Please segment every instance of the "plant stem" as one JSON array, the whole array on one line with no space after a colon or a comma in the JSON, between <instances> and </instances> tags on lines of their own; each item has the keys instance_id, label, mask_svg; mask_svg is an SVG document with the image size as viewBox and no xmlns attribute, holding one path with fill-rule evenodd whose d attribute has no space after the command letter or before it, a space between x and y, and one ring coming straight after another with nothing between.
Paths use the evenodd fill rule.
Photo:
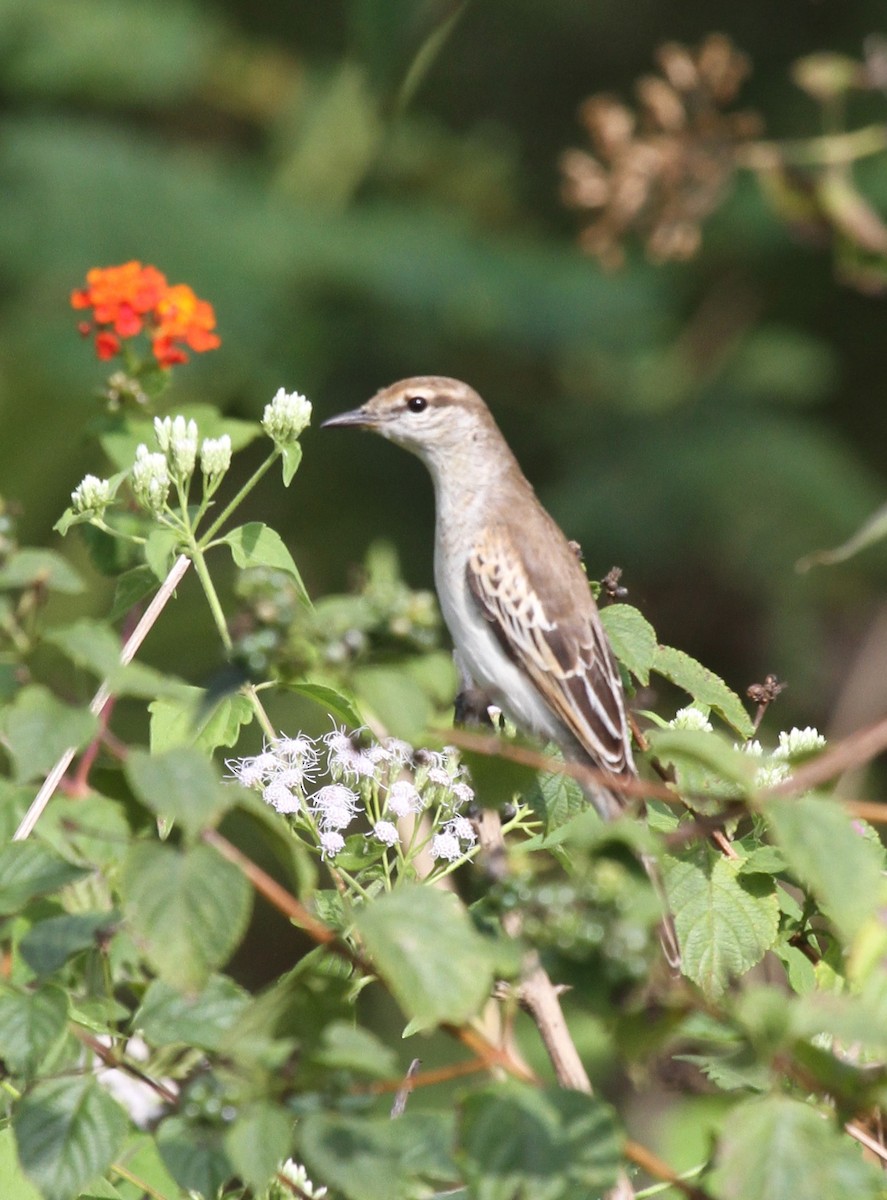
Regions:
<instances>
[{"instance_id":1,"label":"plant stem","mask_svg":"<svg viewBox=\"0 0 887 1200\"><path fill-rule=\"evenodd\" d=\"M261 479L282 452L276 447L243 485L234 497L225 507L216 519L204 533L200 539L200 547L206 547L231 514Z\"/></svg>"}]
</instances>

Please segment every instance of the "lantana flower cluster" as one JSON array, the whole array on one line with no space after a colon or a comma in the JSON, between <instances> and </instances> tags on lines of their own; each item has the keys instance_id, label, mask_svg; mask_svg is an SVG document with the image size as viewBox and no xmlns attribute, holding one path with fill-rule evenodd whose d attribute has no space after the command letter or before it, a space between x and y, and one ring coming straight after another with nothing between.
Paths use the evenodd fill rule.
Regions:
<instances>
[{"instance_id":1,"label":"lantana flower cluster","mask_svg":"<svg viewBox=\"0 0 887 1200\"><path fill-rule=\"evenodd\" d=\"M282 736L265 744L260 754L226 761L232 779L260 793L268 805L291 819L292 827L326 859L335 859L346 847L346 833L357 838L348 848L372 861L392 850L402 862L425 848L443 871L472 855L478 837L466 811L475 797L455 748L447 747L440 751L418 750L397 738L371 739L364 729L351 733L338 726L316 740L300 732L296 737Z\"/></svg>"},{"instance_id":2,"label":"lantana flower cluster","mask_svg":"<svg viewBox=\"0 0 887 1200\"><path fill-rule=\"evenodd\" d=\"M148 336L154 358L159 366L166 368L189 360L186 348L198 353L217 348L222 343L215 332L216 320L212 304L199 298L188 284L170 285L164 274L155 267L134 260L117 266L91 269L87 274L85 287L72 291L71 306L78 310L92 309L92 319L81 322L80 329L84 336L93 336L98 359L110 360L122 351L124 341L144 333Z\"/></svg>"}]
</instances>

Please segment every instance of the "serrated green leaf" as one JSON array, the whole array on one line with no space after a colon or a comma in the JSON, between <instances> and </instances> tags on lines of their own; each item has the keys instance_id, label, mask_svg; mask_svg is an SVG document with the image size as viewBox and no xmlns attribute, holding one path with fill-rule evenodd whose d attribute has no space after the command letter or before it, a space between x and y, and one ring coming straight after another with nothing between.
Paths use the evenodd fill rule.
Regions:
<instances>
[{"instance_id":1,"label":"serrated green leaf","mask_svg":"<svg viewBox=\"0 0 887 1200\"><path fill-rule=\"evenodd\" d=\"M295 562L279 534L273 529L261 522L251 522L229 532L218 540L229 545L235 564L243 569L263 566L283 571L292 578L303 601L309 604L308 595Z\"/></svg>"},{"instance_id":2,"label":"serrated green leaf","mask_svg":"<svg viewBox=\"0 0 887 1200\"><path fill-rule=\"evenodd\" d=\"M210 761L195 749L179 746L160 754L134 749L128 754L124 769L127 780L138 799L158 815L174 820L191 836L215 824L223 813L237 801L237 788L221 784Z\"/></svg>"},{"instance_id":3,"label":"serrated green leaf","mask_svg":"<svg viewBox=\"0 0 887 1200\"><path fill-rule=\"evenodd\" d=\"M23 907L33 897L53 892L84 875L84 869L71 864L35 840L13 842L0 850L0 913L12 913Z\"/></svg>"},{"instance_id":4,"label":"serrated green leaf","mask_svg":"<svg viewBox=\"0 0 887 1200\"><path fill-rule=\"evenodd\" d=\"M41 920L32 926L20 943L20 951L25 961L38 976L49 975L59 969L72 955L96 946L98 934L102 931L112 928L118 918L114 912L94 913L67 913Z\"/></svg>"},{"instance_id":5,"label":"serrated green leaf","mask_svg":"<svg viewBox=\"0 0 887 1200\"><path fill-rule=\"evenodd\" d=\"M652 666L652 670L668 679L676 685L686 691L696 700L713 709L744 738L752 737L753 724L740 699L720 678L686 653L674 648L660 645L657 649Z\"/></svg>"},{"instance_id":6,"label":"serrated green leaf","mask_svg":"<svg viewBox=\"0 0 887 1200\"><path fill-rule=\"evenodd\" d=\"M462 1103L459 1130L459 1146L472 1197L478 1200L512 1200L518 1196L531 1196L536 1200L572 1200L577 1196L600 1196L616 1182L621 1165L621 1136L609 1106L596 1098L574 1091L550 1088L544 1089L509 1081L472 1092Z\"/></svg>"},{"instance_id":7,"label":"serrated green leaf","mask_svg":"<svg viewBox=\"0 0 887 1200\"><path fill-rule=\"evenodd\" d=\"M0 727L6 746L14 761L14 777L18 783L46 775L61 755L71 747L82 748L93 737L97 729L97 719L85 708L73 708L61 702L46 688L40 685L29 685L20 691L11 705L3 712Z\"/></svg>"},{"instance_id":8,"label":"serrated green leaf","mask_svg":"<svg viewBox=\"0 0 887 1200\"><path fill-rule=\"evenodd\" d=\"M546 833L550 833L562 826L578 814L588 809L588 803L577 781L565 773L559 772L540 772L537 776L535 784L526 792L525 799L531 808L544 822Z\"/></svg>"},{"instance_id":9,"label":"serrated green leaf","mask_svg":"<svg viewBox=\"0 0 887 1200\"><path fill-rule=\"evenodd\" d=\"M406 1015L426 1028L444 1022L462 1023L475 1015L489 995L493 979L493 955L456 896L419 885L404 885L365 904L355 914L355 926L379 972Z\"/></svg>"},{"instance_id":10,"label":"serrated green leaf","mask_svg":"<svg viewBox=\"0 0 887 1200\"><path fill-rule=\"evenodd\" d=\"M358 729L366 723L353 701L336 689L325 685L307 682L288 683L289 689L312 700L352 729Z\"/></svg>"},{"instance_id":11,"label":"serrated green leaf","mask_svg":"<svg viewBox=\"0 0 887 1200\"><path fill-rule=\"evenodd\" d=\"M763 875L739 876L739 862L716 854L707 848L703 848L686 861L665 858L663 865L664 883L681 950L683 973L712 998L722 995L731 979L744 973L757 963L774 943L778 933L779 910L773 882Z\"/></svg>"},{"instance_id":12,"label":"serrated green leaf","mask_svg":"<svg viewBox=\"0 0 887 1200\"><path fill-rule=\"evenodd\" d=\"M232 1027L249 1003L249 995L227 976L214 975L209 978L205 987L197 994L185 995L161 980L154 980L149 986L133 1019L133 1027L140 1030L149 1041L158 1047L178 1042L196 1046L208 1050L218 1050L224 1033Z\"/></svg>"},{"instance_id":13,"label":"serrated green leaf","mask_svg":"<svg viewBox=\"0 0 887 1200\"><path fill-rule=\"evenodd\" d=\"M40 838L42 842L54 848L69 861L76 860L92 867L104 867L121 859L129 843L131 830L127 820L125 805L96 792L74 798L58 794L40 819Z\"/></svg>"},{"instance_id":14,"label":"serrated green leaf","mask_svg":"<svg viewBox=\"0 0 887 1200\"><path fill-rule=\"evenodd\" d=\"M652 668L657 649L656 633L652 626L635 607L625 604L611 604L603 608L600 614L602 622L616 656L635 677L646 687L649 683L649 673Z\"/></svg>"},{"instance_id":15,"label":"serrated green leaf","mask_svg":"<svg viewBox=\"0 0 887 1200\"><path fill-rule=\"evenodd\" d=\"M207 704L207 692L203 689L181 685L174 695L157 697L148 707L151 715L150 732L150 743L153 753L164 753L175 747L190 746L210 754L219 747L235 745L242 729L255 718L255 710L247 697L234 692L226 694L213 704Z\"/></svg>"},{"instance_id":16,"label":"serrated green leaf","mask_svg":"<svg viewBox=\"0 0 887 1200\"><path fill-rule=\"evenodd\" d=\"M252 905L252 890L241 872L204 843L182 851L169 844L143 842L132 846L124 863L122 874L125 910L133 936L142 946L147 958L162 980L184 991L197 991L204 987L211 973L226 962L238 945L246 929Z\"/></svg>"},{"instance_id":17,"label":"serrated green leaf","mask_svg":"<svg viewBox=\"0 0 887 1200\"><path fill-rule=\"evenodd\" d=\"M800 1197L815 1197L819 1200L876 1200L883 1195L883 1176L874 1166L863 1159L859 1148L812 1105L784 1096L775 1095L743 1102L731 1111L719 1144L713 1185L720 1200L796 1200Z\"/></svg>"},{"instance_id":18,"label":"serrated green leaf","mask_svg":"<svg viewBox=\"0 0 887 1200\"><path fill-rule=\"evenodd\" d=\"M49 549L23 548L14 552L0 567L0 590L16 590L36 585L49 590L71 595L80 593L85 589L81 575L59 554Z\"/></svg>"},{"instance_id":19,"label":"serrated green leaf","mask_svg":"<svg viewBox=\"0 0 887 1200\"><path fill-rule=\"evenodd\" d=\"M103 1173L114 1159L126 1134L128 1123L124 1112L92 1075L85 1075L48 1080L38 1083L24 1095L16 1111L14 1125L19 1157L23 1167L40 1191L45 1200L73 1200L94 1177Z\"/></svg>"},{"instance_id":20,"label":"serrated green leaf","mask_svg":"<svg viewBox=\"0 0 887 1200\"><path fill-rule=\"evenodd\" d=\"M62 989L54 986L45 986L34 991L22 992L7 991L0 994L0 1055L12 1075L32 1076L44 1058L65 1033L68 1015L68 997Z\"/></svg>"},{"instance_id":21,"label":"serrated green leaf","mask_svg":"<svg viewBox=\"0 0 887 1200\"><path fill-rule=\"evenodd\" d=\"M224 1148L224 1131L220 1127L199 1125L182 1117L172 1116L162 1122L156 1134L156 1143L163 1163L181 1187L205 1197L214 1197L235 1172Z\"/></svg>"},{"instance_id":22,"label":"serrated green leaf","mask_svg":"<svg viewBox=\"0 0 887 1200\"><path fill-rule=\"evenodd\" d=\"M244 1109L225 1134L224 1144L227 1155L237 1175L253 1188L256 1194L261 1194L281 1162L286 1160L291 1150L294 1119L292 1114L272 1103L259 1101Z\"/></svg>"},{"instance_id":23,"label":"serrated green leaf","mask_svg":"<svg viewBox=\"0 0 887 1200\"><path fill-rule=\"evenodd\" d=\"M849 941L879 906L881 893L882 852L862 834L856 831L845 813L835 801L816 795L806 795L798 797L774 797L768 800L764 811L767 823L780 850L799 882L811 891L842 938Z\"/></svg>"}]
</instances>

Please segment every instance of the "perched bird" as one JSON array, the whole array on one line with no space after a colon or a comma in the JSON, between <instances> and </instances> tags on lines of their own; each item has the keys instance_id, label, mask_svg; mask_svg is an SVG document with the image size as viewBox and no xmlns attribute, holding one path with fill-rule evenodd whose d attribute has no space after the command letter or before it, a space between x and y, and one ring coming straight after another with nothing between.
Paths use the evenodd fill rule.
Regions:
<instances>
[{"instance_id":1,"label":"perched bird","mask_svg":"<svg viewBox=\"0 0 887 1200\"><path fill-rule=\"evenodd\" d=\"M323 426L354 426L372 430L419 456L431 474L436 498L435 581L442 612L453 641L460 669L487 701L500 707L519 727L559 746L569 760L592 766L617 780L635 776L622 682L583 569L574 548L538 500L482 398L466 383L443 377L421 375L384 388L360 408L328 419ZM582 789L603 818L612 819L624 808L624 796L602 782Z\"/></svg>"}]
</instances>

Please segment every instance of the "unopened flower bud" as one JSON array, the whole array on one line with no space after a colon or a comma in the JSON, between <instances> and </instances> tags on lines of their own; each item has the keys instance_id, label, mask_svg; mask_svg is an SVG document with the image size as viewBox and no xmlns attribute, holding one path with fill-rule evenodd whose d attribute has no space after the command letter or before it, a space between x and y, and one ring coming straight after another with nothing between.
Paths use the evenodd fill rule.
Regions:
<instances>
[{"instance_id":1,"label":"unopened flower bud","mask_svg":"<svg viewBox=\"0 0 887 1200\"><path fill-rule=\"evenodd\" d=\"M166 456L161 453L151 453L145 444L140 444L137 449L131 477L133 490L137 502L143 507L155 512L160 512L165 505L170 485L170 476Z\"/></svg>"},{"instance_id":2,"label":"unopened flower bud","mask_svg":"<svg viewBox=\"0 0 887 1200\"><path fill-rule=\"evenodd\" d=\"M265 406L262 423L265 432L279 445L295 442L310 422L313 407L304 395L296 392L288 393L281 387L270 403Z\"/></svg>"},{"instance_id":3,"label":"unopened flower bud","mask_svg":"<svg viewBox=\"0 0 887 1200\"><path fill-rule=\"evenodd\" d=\"M88 473L71 494L73 510L79 515L90 515L101 516L110 503L112 498L110 481L101 479Z\"/></svg>"},{"instance_id":4,"label":"unopened flower bud","mask_svg":"<svg viewBox=\"0 0 887 1200\"><path fill-rule=\"evenodd\" d=\"M193 472L196 464L198 445L198 431L196 423L193 419L187 421L183 416L179 415L174 418L167 417L163 419L155 418L154 423L156 438L161 449L165 454L170 465L180 478L189 478Z\"/></svg>"},{"instance_id":5,"label":"unopened flower bud","mask_svg":"<svg viewBox=\"0 0 887 1200\"><path fill-rule=\"evenodd\" d=\"M232 449L230 435L225 434L217 438L204 438L200 450L200 465L203 475L208 478L217 478L227 471L231 463Z\"/></svg>"}]
</instances>

